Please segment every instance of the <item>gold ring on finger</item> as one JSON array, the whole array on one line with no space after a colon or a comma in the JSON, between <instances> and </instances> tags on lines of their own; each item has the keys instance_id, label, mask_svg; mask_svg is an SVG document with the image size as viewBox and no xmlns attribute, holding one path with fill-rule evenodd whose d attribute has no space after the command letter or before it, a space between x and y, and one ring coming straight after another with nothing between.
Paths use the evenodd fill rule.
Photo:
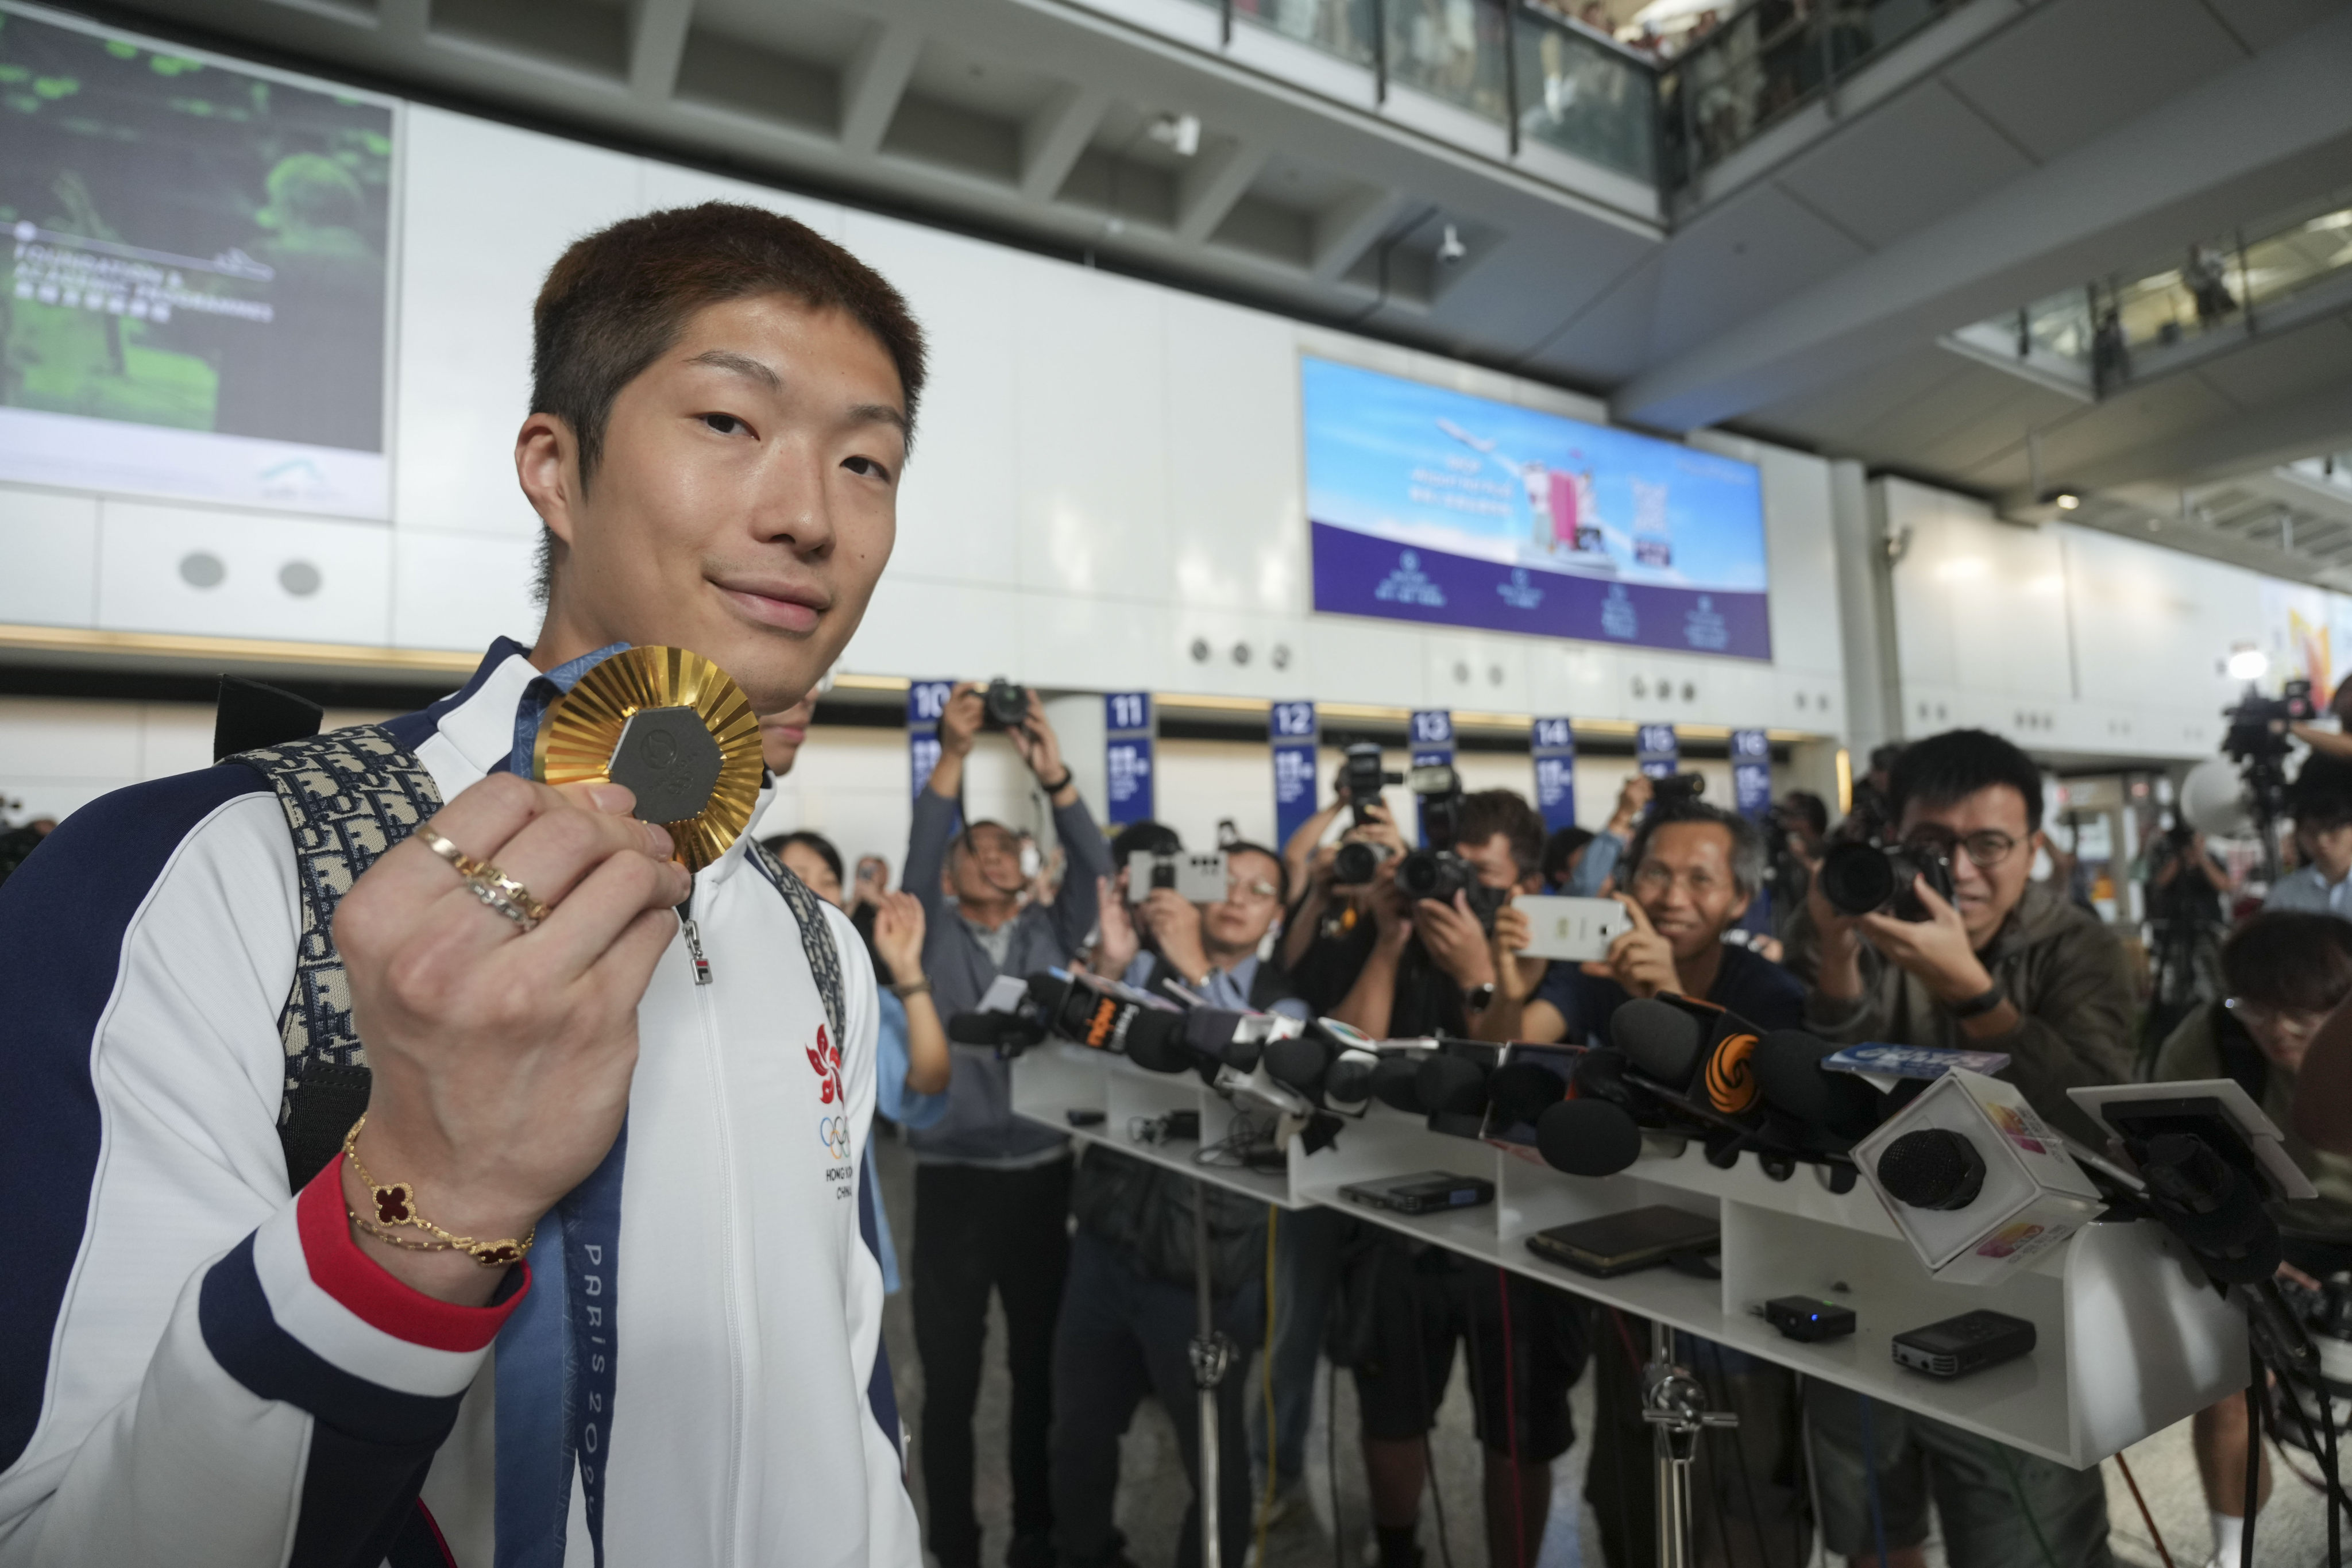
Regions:
<instances>
[{"instance_id":1,"label":"gold ring on finger","mask_svg":"<svg viewBox=\"0 0 2352 1568\"><path fill-rule=\"evenodd\" d=\"M464 884L482 904L511 921L526 933L540 922L524 906L517 901L488 877L478 874L466 879ZM494 867L484 867L482 870L505 880Z\"/></svg>"},{"instance_id":2,"label":"gold ring on finger","mask_svg":"<svg viewBox=\"0 0 2352 1568\"><path fill-rule=\"evenodd\" d=\"M451 866L461 878L470 881L484 871L486 865L463 852L454 842L427 827L419 830L417 836L433 852Z\"/></svg>"},{"instance_id":3,"label":"gold ring on finger","mask_svg":"<svg viewBox=\"0 0 2352 1568\"><path fill-rule=\"evenodd\" d=\"M483 865L478 871L476 878L508 897L530 917L532 925L547 919L551 910L534 897L524 885L509 877L492 865Z\"/></svg>"}]
</instances>

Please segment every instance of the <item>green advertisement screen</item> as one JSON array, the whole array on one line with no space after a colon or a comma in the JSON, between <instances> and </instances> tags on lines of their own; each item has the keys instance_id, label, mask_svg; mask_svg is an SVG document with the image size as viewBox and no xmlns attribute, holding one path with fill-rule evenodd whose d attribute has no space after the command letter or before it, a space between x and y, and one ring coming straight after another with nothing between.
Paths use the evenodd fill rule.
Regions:
<instances>
[{"instance_id":1,"label":"green advertisement screen","mask_svg":"<svg viewBox=\"0 0 2352 1568\"><path fill-rule=\"evenodd\" d=\"M11 241L0 305L0 478L363 516L384 515L387 305L395 142L394 106L15 7L0 7L0 226Z\"/></svg>"}]
</instances>

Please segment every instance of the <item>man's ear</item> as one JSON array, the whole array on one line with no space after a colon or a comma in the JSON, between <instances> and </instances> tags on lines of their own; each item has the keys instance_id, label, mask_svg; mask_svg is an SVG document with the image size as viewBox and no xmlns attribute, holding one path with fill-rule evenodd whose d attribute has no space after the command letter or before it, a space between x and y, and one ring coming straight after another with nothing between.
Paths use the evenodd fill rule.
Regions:
<instances>
[{"instance_id":1,"label":"man's ear","mask_svg":"<svg viewBox=\"0 0 2352 1568\"><path fill-rule=\"evenodd\" d=\"M539 517L562 545L568 549L574 542L577 508L583 497L576 436L565 419L544 411L531 413L522 424L516 440L515 459L519 485Z\"/></svg>"}]
</instances>

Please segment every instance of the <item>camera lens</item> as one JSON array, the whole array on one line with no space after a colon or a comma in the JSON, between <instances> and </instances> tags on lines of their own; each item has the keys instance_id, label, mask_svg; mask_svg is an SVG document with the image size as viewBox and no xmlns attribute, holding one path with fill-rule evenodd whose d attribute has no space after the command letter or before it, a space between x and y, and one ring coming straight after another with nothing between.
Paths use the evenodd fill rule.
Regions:
<instances>
[{"instance_id":1,"label":"camera lens","mask_svg":"<svg viewBox=\"0 0 2352 1568\"><path fill-rule=\"evenodd\" d=\"M1368 883L1373 879L1381 857L1375 846L1360 842L1351 842L1339 845L1333 864L1333 876L1335 884L1351 886Z\"/></svg>"},{"instance_id":2,"label":"camera lens","mask_svg":"<svg viewBox=\"0 0 2352 1568\"><path fill-rule=\"evenodd\" d=\"M1883 908L1895 894L1897 884L1895 869L1885 852L1870 844L1844 843L1829 850L1818 872L1823 897L1839 911L1851 916L1869 913Z\"/></svg>"},{"instance_id":3,"label":"camera lens","mask_svg":"<svg viewBox=\"0 0 2352 1568\"><path fill-rule=\"evenodd\" d=\"M1401 861L1397 873L1398 886L1408 897L1414 900L1432 899L1448 901L1456 889L1465 885L1466 880L1456 874L1455 858L1444 852L1423 849L1411 852Z\"/></svg>"}]
</instances>

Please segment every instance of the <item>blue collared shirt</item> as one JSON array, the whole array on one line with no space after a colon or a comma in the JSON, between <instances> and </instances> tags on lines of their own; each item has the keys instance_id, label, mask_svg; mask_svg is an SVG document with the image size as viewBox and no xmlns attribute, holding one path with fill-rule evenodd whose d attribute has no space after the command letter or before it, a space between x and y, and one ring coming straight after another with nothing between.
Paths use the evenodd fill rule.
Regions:
<instances>
[{"instance_id":1,"label":"blue collared shirt","mask_svg":"<svg viewBox=\"0 0 2352 1568\"><path fill-rule=\"evenodd\" d=\"M2352 921L2352 876L2330 885L2317 868L2307 865L2284 876L2263 900L2263 910L2326 913Z\"/></svg>"},{"instance_id":2,"label":"blue collared shirt","mask_svg":"<svg viewBox=\"0 0 2352 1568\"><path fill-rule=\"evenodd\" d=\"M1210 1006L1233 1011L1255 1011L1248 999L1262 961L1253 952L1227 970L1212 969L1199 993ZM1124 983L1140 989L1148 986L1159 958L1149 950L1138 952L1121 977ZM1283 998L1265 1010L1304 1020L1312 1015L1305 1001L1295 998Z\"/></svg>"}]
</instances>

